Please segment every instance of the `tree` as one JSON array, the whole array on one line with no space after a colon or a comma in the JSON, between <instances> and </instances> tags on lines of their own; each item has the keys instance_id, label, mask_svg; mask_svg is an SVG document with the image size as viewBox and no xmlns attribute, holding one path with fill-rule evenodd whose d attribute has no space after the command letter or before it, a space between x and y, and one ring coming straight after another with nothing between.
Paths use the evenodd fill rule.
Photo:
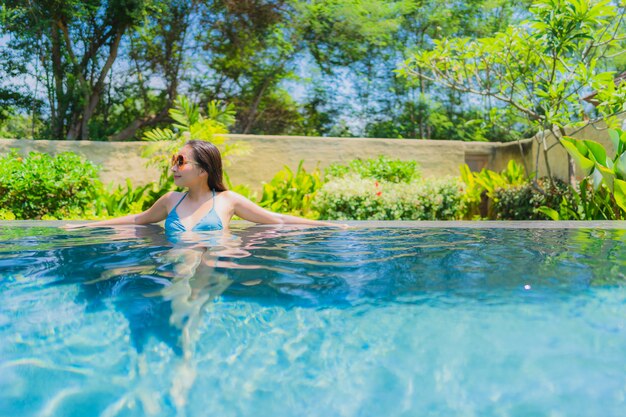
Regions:
<instances>
[{"instance_id":1,"label":"tree","mask_svg":"<svg viewBox=\"0 0 626 417\"><path fill-rule=\"evenodd\" d=\"M602 70L600 64L610 58L624 38L624 5L616 6L606 0L539 0L532 6L530 20L510 27L494 36L479 39L455 38L438 40L431 51L418 51L405 62L399 73L409 79L423 78L453 90L494 99L523 115L543 133L546 129L559 137L565 136L565 128L569 126L583 126L591 122L581 96L591 90L601 91L614 90L613 71ZM604 95L605 102L600 105L600 111L616 107L615 99L624 96L619 94ZM570 182L575 182L573 162L570 157ZM541 140L547 164L547 148L544 136Z\"/></svg>"},{"instance_id":2,"label":"tree","mask_svg":"<svg viewBox=\"0 0 626 417\"><path fill-rule=\"evenodd\" d=\"M51 136L57 139L89 139L88 125L103 94L107 77L117 57L122 38L128 29L137 22L147 8L144 0L110 0L104 3L93 0L86 1L68 0L44 0L28 1L18 0L2 6L3 28L2 34L10 37L7 50L17 62L41 62L45 70L42 81L46 85L51 125ZM40 76L36 73L30 76Z\"/></svg>"},{"instance_id":3,"label":"tree","mask_svg":"<svg viewBox=\"0 0 626 417\"><path fill-rule=\"evenodd\" d=\"M193 35L193 19L199 5L198 0L154 0L151 7L152 13L146 13L139 25L129 32L124 50L126 65L130 68L116 92L115 103L106 103L115 107L117 124L104 134L110 140L125 140L136 137L138 132L168 120L168 113L175 101L182 81L189 63L189 56L195 52L189 47L190 39ZM160 85L161 89L155 89L153 85Z\"/></svg>"}]
</instances>

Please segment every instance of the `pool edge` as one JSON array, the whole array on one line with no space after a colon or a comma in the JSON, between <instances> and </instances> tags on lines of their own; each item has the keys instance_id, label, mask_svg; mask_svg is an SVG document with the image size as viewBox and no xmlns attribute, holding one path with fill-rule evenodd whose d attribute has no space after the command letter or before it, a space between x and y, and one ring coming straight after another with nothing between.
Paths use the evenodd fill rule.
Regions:
<instances>
[{"instance_id":1,"label":"pool edge","mask_svg":"<svg viewBox=\"0 0 626 417\"><path fill-rule=\"evenodd\" d=\"M612 221L338 221L335 223L345 223L356 228L463 228L498 229L609 229L626 229L626 221L617 221ZM0 222L0 227L59 227L66 224L79 223L89 223L85 221L63 221L13 220L4 220ZM232 221L231 225L237 227L246 227L254 224L244 221ZM255 227L277 227L277 225L255 225Z\"/></svg>"}]
</instances>

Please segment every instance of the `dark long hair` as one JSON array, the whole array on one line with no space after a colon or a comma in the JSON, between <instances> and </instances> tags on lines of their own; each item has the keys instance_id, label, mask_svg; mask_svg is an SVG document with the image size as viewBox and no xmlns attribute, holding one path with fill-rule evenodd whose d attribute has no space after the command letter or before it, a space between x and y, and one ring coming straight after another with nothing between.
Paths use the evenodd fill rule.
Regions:
<instances>
[{"instance_id":1,"label":"dark long hair","mask_svg":"<svg viewBox=\"0 0 626 417\"><path fill-rule=\"evenodd\" d=\"M220 152L218 148L210 142L198 140L191 140L186 143L186 145L192 147L193 158L198 164L208 175L207 182L210 189L219 192L228 190L223 183L223 175L222 160Z\"/></svg>"}]
</instances>

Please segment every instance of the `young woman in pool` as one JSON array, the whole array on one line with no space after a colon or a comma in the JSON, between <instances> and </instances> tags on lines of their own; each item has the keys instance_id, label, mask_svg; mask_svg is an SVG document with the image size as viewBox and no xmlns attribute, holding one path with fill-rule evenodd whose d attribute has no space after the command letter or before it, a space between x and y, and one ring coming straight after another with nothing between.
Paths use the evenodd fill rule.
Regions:
<instances>
[{"instance_id":1,"label":"young woman in pool","mask_svg":"<svg viewBox=\"0 0 626 417\"><path fill-rule=\"evenodd\" d=\"M189 140L178 153L172 157L171 168L174 178L174 182L177 186L187 188L187 192L169 192L162 196L154 205L144 212L113 219L86 224L66 226L70 228L77 227L95 227L133 224L140 225L155 223L165 220L165 230L169 233L191 231L228 230L231 218L236 215L243 219L259 224L300 224L339 227L348 227L344 225L318 221L271 212L260 207L244 197L232 191L228 191L223 184L223 176L221 155L217 147L207 141Z\"/></svg>"}]
</instances>

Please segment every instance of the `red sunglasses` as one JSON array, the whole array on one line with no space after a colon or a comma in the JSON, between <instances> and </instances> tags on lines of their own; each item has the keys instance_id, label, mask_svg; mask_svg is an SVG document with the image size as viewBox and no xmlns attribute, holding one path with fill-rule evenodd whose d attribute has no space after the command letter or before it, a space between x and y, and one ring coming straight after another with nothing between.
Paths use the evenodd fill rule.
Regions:
<instances>
[{"instance_id":1,"label":"red sunglasses","mask_svg":"<svg viewBox=\"0 0 626 417\"><path fill-rule=\"evenodd\" d=\"M192 164L197 165L197 163L187 160L187 159L184 155L180 154L174 154L172 157L171 161L171 165L172 167L176 166L177 168L181 168L185 165L188 164Z\"/></svg>"}]
</instances>

